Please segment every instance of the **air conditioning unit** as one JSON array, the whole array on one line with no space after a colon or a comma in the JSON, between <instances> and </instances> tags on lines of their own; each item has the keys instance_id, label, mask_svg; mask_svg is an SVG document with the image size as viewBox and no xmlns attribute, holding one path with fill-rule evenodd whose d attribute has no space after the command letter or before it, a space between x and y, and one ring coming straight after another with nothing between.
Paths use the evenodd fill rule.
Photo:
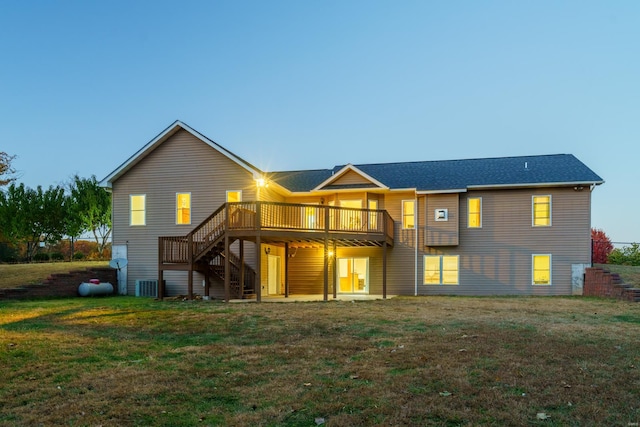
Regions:
<instances>
[{"instance_id":1,"label":"air conditioning unit","mask_svg":"<svg viewBox=\"0 0 640 427\"><path fill-rule=\"evenodd\" d=\"M135 280L135 296L152 297L157 298L158 294L158 280Z\"/></svg>"}]
</instances>

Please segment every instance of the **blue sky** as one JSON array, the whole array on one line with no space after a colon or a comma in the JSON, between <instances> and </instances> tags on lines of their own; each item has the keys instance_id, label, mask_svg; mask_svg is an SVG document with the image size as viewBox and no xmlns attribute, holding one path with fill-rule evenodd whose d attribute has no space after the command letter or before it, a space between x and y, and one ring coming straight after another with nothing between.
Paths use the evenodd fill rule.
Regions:
<instances>
[{"instance_id":1,"label":"blue sky","mask_svg":"<svg viewBox=\"0 0 640 427\"><path fill-rule=\"evenodd\" d=\"M0 2L0 126L0 150L19 157L13 162L26 186L63 184L74 174L101 179L176 119L181 120L265 171L328 168L337 164L491 157L572 153L607 181L593 191L592 226L603 229L615 242L640 242L639 201L632 193L640 173L640 1L380 1L376 0L270 1L7 1Z\"/></svg>"}]
</instances>

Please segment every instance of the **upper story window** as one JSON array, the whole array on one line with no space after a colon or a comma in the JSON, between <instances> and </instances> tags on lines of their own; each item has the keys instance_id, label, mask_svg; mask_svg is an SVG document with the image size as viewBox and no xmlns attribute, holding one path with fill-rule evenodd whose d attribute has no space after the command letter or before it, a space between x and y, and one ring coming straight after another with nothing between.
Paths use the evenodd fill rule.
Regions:
<instances>
[{"instance_id":1,"label":"upper story window","mask_svg":"<svg viewBox=\"0 0 640 427\"><path fill-rule=\"evenodd\" d=\"M468 198L468 228L482 228L482 198Z\"/></svg>"},{"instance_id":2,"label":"upper story window","mask_svg":"<svg viewBox=\"0 0 640 427\"><path fill-rule=\"evenodd\" d=\"M176 193L176 224L191 224L191 193Z\"/></svg>"},{"instance_id":3,"label":"upper story window","mask_svg":"<svg viewBox=\"0 0 640 427\"><path fill-rule=\"evenodd\" d=\"M371 212L370 211L368 220L369 222L369 230L377 230L377 213L375 212ZM374 199L369 199L367 208L370 210L377 210L378 208L378 200Z\"/></svg>"},{"instance_id":4,"label":"upper story window","mask_svg":"<svg viewBox=\"0 0 640 427\"><path fill-rule=\"evenodd\" d=\"M142 225L146 225L146 195L130 195L130 225L133 226Z\"/></svg>"},{"instance_id":5,"label":"upper story window","mask_svg":"<svg viewBox=\"0 0 640 427\"><path fill-rule=\"evenodd\" d=\"M539 226L551 226L551 195L545 195L543 196L532 196L532 224L534 227Z\"/></svg>"},{"instance_id":6,"label":"upper story window","mask_svg":"<svg viewBox=\"0 0 640 427\"><path fill-rule=\"evenodd\" d=\"M533 254L532 257L532 285L551 285L551 254Z\"/></svg>"},{"instance_id":7,"label":"upper story window","mask_svg":"<svg viewBox=\"0 0 640 427\"><path fill-rule=\"evenodd\" d=\"M402 200L402 229L415 229L415 200Z\"/></svg>"},{"instance_id":8,"label":"upper story window","mask_svg":"<svg viewBox=\"0 0 640 427\"><path fill-rule=\"evenodd\" d=\"M242 191L240 190L228 190L226 194L226 201L229 202L241 202L242 200Z\"/></svg>"},{"instance_id":9,"label":"upper story window","mask_svg":"<svg viewBox=\"0 0 640 427\"><path fill-rule=\"evenodd\" d=\"M424 271L423 284L436 284L455 285L459 284L459 256L436 256L424 255Z\"/></svg>"}]
</instances>

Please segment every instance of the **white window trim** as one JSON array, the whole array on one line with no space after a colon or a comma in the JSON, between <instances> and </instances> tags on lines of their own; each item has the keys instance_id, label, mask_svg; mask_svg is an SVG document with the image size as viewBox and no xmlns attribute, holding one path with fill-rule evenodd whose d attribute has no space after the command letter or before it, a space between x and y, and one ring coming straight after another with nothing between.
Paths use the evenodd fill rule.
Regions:
<instances>
[{"instance_id":1,"label":"white window trim","mask_svg":"<svg viewBox=\"0 0 640 427\"><path fill-rule=\"evenodd\" d=\"M552 194L541 194L539 195L532 195L531 200L531 214L532 227L538 228L541 227L552 227L552 214L553 210L552 205ZM549 197L549 225L535 225L535 197Z\"/></svg>"},{"instance_id":2,"label":"white window trim","mask_svg":"<svg viewBox=\"0 0 640 427\"><path fill-rule=\"evenodd\" d=\"M175 221L176 219L176 225L191 225L192 217L192 201L191 192L176 192L176 200L175 198L176 206L176 213L175 211L176 216ZM178 206L178 197L179 195L183 195L188 193L189 197L189 222L187 223L179 223L178 220L178 212L180 208Z\"/></svg>"},{"instance_id":3,"label":"white window trim","mask_svg":"<svg viewBox=\"0 0 640 427\"><path fill-rule=\"evenodd\" d=\"M416 215L417 209L417 203L416 199L405 199L401 201L402 207L402 211L401 226L403 230L411 230L416 229L417 225L417 213ZM414 214L413 212L414 223L413 227L404 227L405 219L405 215L404 210L405 206L405 202L413 202Z\"/></svg>"},{"instance_id":4,"label":"white window trim","mask_svg":"<svg viewBox=\"0 0 640 427\"><path fill-rule=\"evenodd\" d=\"M243 197L242 190L226 190L226 192L225 201L228 202L229 198L229 193L239 193L239 201L240 203L243 199Z\"/></svg>"},{"instance_id":5,"label":"white window trim","mask_svg":"<svg viewBox=\"0 0 640 427\"><path fill-rule=\"evenodd\" d=\"M531 259L531 282L532 286L551 286L553 283L552 270L553 272L553 265L552 254L544 253L540 254L532 254ZM540 283L535 283L535 274L534 267L535 269L534 258L537 256L549 256L549 283L542 284Z\"/></svg>"},{"instance_id":6,"label":"white window trim","mask_svg":"<svg viewBox=\"0 0 640 427\"><path fill-rule=\"evenodd\" d=\"M423 286L456 286L460 285L460 255L423 255ZM458 265L457 276L458 278L457 283L443 283L443 258L446 257L453 257L457 258L457 267ZM434 258L439 258L439 273L440 277L438 283L425 283L424 272L424 267L426 263L425 260L427 257Z\"/></svg>"},{"instance_id":7,"label":"white window trim","mask_svg":"<svg viewBox=\"0 0 640 427\"><path fill-rule=\"evenodd\" d=\"M146 194L130 194L129 197L129 213L130 221L129 225L135 227L142 226L146 226L146 215L147 211L146 202ZM144 219L142 224L133 224L133 218L132 199L135 197L143 197L144 207L143 214L144 212Z\"/></svg>"},{"instance_id":8,"label":"white window trim","mask_svg":"<svg viewBox=\"0 0 640 427\"><path fill-rule=\"evenodd\" d=\"M471 197L467 199L467 228L472 229L478 229L483 227L483 204L482 197ZM480 204L479 209L479 226L475 227L471 227L469 224L469 217L470 213L469 208L469 202L472 200L477 200L475 199L479 200Z\"/></svg>"}]
</instances>

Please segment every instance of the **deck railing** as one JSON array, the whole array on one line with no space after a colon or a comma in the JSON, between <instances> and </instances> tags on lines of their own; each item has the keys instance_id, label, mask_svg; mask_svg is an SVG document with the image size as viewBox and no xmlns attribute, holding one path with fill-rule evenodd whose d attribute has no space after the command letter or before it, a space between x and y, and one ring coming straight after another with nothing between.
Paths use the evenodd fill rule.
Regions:
<instances>
[{"instance_id":1,"label":"deck railing","mask_svg":"<svg viewBox=\"0 0 640 427\"><path fill-rule=\"evenodd\" d=\"M211 249L224 235L225 230L236 231L297 231L305 233L337 233L360 234L367 238L386 239L394 239L394 223L388 212L381 210L350 208L321 205L298 204L275 202L235 202L224 204L186 236L174 237L159 237L160 261L166 263L186 263L198 258Z\"/></svg>"}]
</instances>

